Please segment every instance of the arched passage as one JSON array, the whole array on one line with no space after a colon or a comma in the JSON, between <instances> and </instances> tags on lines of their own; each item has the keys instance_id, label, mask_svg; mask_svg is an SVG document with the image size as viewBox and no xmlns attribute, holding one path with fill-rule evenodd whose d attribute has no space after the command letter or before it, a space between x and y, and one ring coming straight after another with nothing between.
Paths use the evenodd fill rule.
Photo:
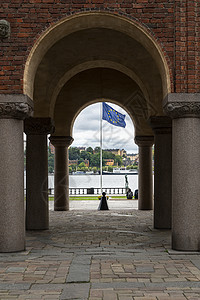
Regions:
<instances>
[{"instance_id":1,"label":"arched passage","mask_svg":"<svg viewBox=\"0 0 200 300\"><path fill-rule=\"evenodd\" d=\"M31 51L25 67L24 76L24 91L34 102L34 118L53 118L55 126L55 130L51 137L51 142L55 145L57 154L56 163L58 171L55 181L58 188L56 199L58 198L56 210L69 209L68 201L69 197L68 190L68 169L65 164L67 156L66 146L68 147L72 141L72 129L74 120L81 109L94 102L108 99L120 105L128 111L134 123L142 155L145 162L141 172L141 181L146 187L140 195L140 199L146 198L145 205L141 205L141 209L152 209L152 181L148 179L152 176L150 160L151 160L151 149L153 142L153 132L148 122L149 116L163 116L163 99L170 91L170 76L166 60L160 46L147 29L136 22L120 16L104 12L91 12L74 15L58 22L45 31L38 40ZM147 176L143 176L146 171Z\"/></svg>"}]
</instances>

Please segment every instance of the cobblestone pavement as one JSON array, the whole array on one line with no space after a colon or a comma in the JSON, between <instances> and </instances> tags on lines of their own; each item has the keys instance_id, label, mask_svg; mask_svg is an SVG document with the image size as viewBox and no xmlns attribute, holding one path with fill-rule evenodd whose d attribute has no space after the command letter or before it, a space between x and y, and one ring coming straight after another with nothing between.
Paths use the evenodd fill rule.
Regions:
<instances>
[{"instance_id":1,"label":"cobblestone pavement","mask_svg":"<svg viewBox=\"0 0 200 300\"><path fill-rule=\"evenodd\" d=\"M0 254L0 299L32 299L36 300L43 299L61 299L98 300L102 299L109 300L127 300L131 299L140 300L165 300L200 299L200 257L198 253L187 253L170 250L170 230L156 230L152 228L152 211L139 211L134 209L112 210L107 211L87 210L74 210L67 212L58 212L50 211L50 229L45 231L27 231L26 246L26 251L20 253Z\"/></svg>"}]
</instances>

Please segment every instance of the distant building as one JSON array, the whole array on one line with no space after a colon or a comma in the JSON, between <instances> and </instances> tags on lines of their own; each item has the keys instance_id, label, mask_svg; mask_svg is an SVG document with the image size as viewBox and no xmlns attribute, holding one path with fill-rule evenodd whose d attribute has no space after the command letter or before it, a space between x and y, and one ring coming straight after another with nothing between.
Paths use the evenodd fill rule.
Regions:
<instances>
[{"instance_id":1,"label":"distant building","mask_svg":"<svg viewBox=\"0 0 200 300\"><path fill-rule=\"evenodd\" d=\"M131 163L134 164L132 163L138 164L139 158L139 154L127 154L127 159L130 159Z\"/></svg>"},{"instance_id":2,"label":"distant building","mask_svg":"<svg viewBox=\"0 0 200 300\"><path fill-rule=\"evenodd\" d=\"M51 154L55 154L55 148L49 141L49 146L50 152Z\"/></svg>"},{"instance_id":3,"label":"distant building","mask_svg":"<svg viewBox=\"0 0 200 300\"><path fill-rule=\"evenodd\" d=\"M78 165L78 160L69 160L69 166L74 165Z\"/></svg>"},{"instance_id":4,"label":"distant building","mask_svg":"<svg viewBox=\"0 0 200 300\"><path fill-rule=\"evenodd\" d=\"M69 166L74 165L78 165L78 159L74 160L69 160ZM89 167L89 160L85 160L83 161L86 167Z\"/></svg>"},{"instance_id":5,"label":"distant building","mask_svg":"<svg viewBox=\"0 0 200 300\"><path fill-rule=\"evenodd\" d=\"M114 160L112 159L104 159L106 167L107 166L113 166L114 164Z\"/></svg>"},{"instance_id":6,"label":"distant building","mask_svg":"<svg viewBox=\"0 0 200 300\"><path fill-rule=\"evenodd\" d=\"M121 156L125 155L126 157L127 153L126 150L122 149L121 151L120 149L120 156Z\"/></svg>"},{"instance_id":7,"label":"distant building","mask_svg":"<svg viewBox=\"0 0 200 300\"><path fill-rule=\"evenodd\" d=\"M136 156L138 156L138 154L127 154L127 158L131 160L131 161L135 160Z\"/></svg>"},{"instance_id":8,"label":"distant building","mask_svg":"<svg viewBox=\"0 0 200 300\"><path fill-rule=\"evenodd\" d=\"M139 155L138 153L135 157L134 163L137 164L139 163Z\"/></svg>"},{"instance_id":9,"label":"distant building","mask_svg":"<svg viewBox=\"0 0 200 300\"><path fill-rule=\"evenodd\" d=\"M110 152L114 154L114 155L118 155L121 156L126 155L126 151L123 149L105 149L104 151Z\"/></svg>"},{"instance_id":10,"label":"distant building","mask_svg":"<svg viewBox=\"0 0 200 300\"><path fill-rule=\"evenodd\" d=\"M80 152L85 151L86 151L86 147L77 147L77 150L78 148Z\"/></svg>"},{"instance_id":11,"label":"distant building","mask_svg":"<svg viewBox=\"0 0 200 300\"><path fill-rule=\"evenodd\" d=\"M84 160L85 166L88 167L89 167L89 160Z\"/></svg>"}]
</instances>

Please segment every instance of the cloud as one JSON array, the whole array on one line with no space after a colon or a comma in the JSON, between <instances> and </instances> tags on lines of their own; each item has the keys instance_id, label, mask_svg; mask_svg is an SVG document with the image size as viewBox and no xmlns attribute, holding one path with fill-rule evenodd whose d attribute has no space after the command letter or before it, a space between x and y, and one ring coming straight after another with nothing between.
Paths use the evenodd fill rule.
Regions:
<instances>
[{"instance_id":1,"label":"cloud","mask_svg":"<svg viewBox=\"0 0 200 300\"><path fill-rule=\"evenodd\" d=\"M73 135L74 141L72 146L78 146L95 147L100 145L100 103L96 103L89 106L82 111L78 116L75 121L73 129ZM112 103L107 103L118 111L126 115L125 122L126 120L126 128L116 127L103 120L103 149L118 148L122 149L123 148L130 153L134 153L138 152L138 148L134 141L134 127L131 119L127 113L120 107Z\"/></svg>"}]
</instances>

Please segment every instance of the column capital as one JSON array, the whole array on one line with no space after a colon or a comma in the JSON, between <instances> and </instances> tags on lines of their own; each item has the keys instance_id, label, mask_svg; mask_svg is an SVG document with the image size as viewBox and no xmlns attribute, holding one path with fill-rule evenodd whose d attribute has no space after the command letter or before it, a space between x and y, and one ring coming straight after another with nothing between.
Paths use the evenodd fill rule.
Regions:
<instances>
[{"instance_id":1,"label":"column capital","mask_svg":"<svg viewBox=\"0 0 200 300\"><path fill-rule=\"evenodd\" d=\"M190 93L169 93L164 100L164 103L163 108L166 114L172 118L176 118L195 117L200 118L200 93L194 93L196 94Z\"/></svg>"},{"instance_id":2,"label":"column capital","mask_svg":"<svg viewBox=\"0 0 200 300\"><path fill-rule=\"evenodd\" d=\"M74 139L70 136L51 136L49 139L51 143L54 147L69 147L73 141Z\"/></svg>"},{"instance_id":3,"label":"column capital","mask_svg":"<svg viewBox=\"0 0 200 300\"><path fill-rule=\"evenodd\" d=\"M135 139L135 143L140 147L151 147L154 143L154 136L136 136Z\"/></svg>"},{"instance_id":4,"label":"column capital","mask_svg":"<svg viewBox=\"0 0 200 300\"><path fill-rule=\"evenodd\" d=\"M153 116L149 118L149 121L148 121L153 131L157 134L167 134L172 132L172 119L170 117L166 116Z\"/></svg>"},{"instance_id":5,"label":"column capital","mask_svg":"<svg viewBox=\"0 0 200 300\"><path fill-rule=\"evenodd\" d=\"M33 103L31 99L24 95L5 94L0 94L0 118L3 119L24 119L32 114L33 110Z\"/></svg>"},{"instance_id":6,"label":"column capital","mask_svg":"<svg viewBox=\"0 0 200 300\"><path fill-rule=\"evenodd\" d=\"M50 134L54 132L54 127L53 122L51 118L35 118L31 117L24 120L24 130L27 135L45 135Z\"/></svg>"}]
</instances>

